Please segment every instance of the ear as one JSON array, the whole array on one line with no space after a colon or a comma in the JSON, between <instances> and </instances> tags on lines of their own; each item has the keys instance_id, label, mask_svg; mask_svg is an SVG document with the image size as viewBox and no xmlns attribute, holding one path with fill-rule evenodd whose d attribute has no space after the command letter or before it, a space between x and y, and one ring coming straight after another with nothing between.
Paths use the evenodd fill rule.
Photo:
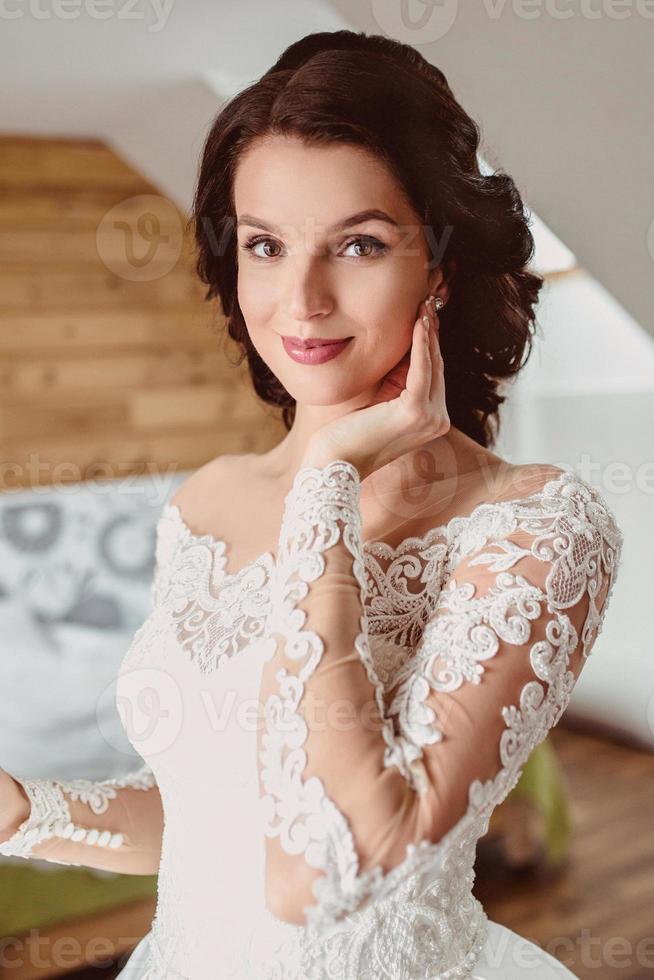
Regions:
<instances>
[{"instance_id":1,"label":"ear","mask_svg":"<svg viewBox=\"0 0 654 980\"><path fill-rule=\"evenodd\" d=\"M451 293L452 281L456 273L457 264L455 260L451 259L435 268L431 274L429 280L429 290L430 294L441 297L447 304Z\"/></svg>"}]
</instances>

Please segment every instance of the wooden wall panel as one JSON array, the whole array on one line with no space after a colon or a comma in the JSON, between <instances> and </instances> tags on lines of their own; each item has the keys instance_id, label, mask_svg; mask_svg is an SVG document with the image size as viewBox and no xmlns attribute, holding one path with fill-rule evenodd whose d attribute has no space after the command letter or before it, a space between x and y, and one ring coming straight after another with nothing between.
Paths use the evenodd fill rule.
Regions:
<instances>
[{"instance_id":1,"label":"wooden wall panel","mask_svg":"<svg viewBox=\"0 0 654 980\"><path fill-rule=\"evenodd\" d=\"M285 431L276 411L261 404L252 391L245 365L234 366L240 351L226 335L220 307L203 299L205 289L194 270L194 249L187 216L175 210L156 189L101 142L0 136L0 489L82 479L196 468L222 452L264 451L282 438ZM143 208L137 197L153 194L163 207L156 209L156 242L144 273L138 261L147 248L135 235ZM116 214L124 224L123 236L111 233Z\"/></svg>"}]
</instances>

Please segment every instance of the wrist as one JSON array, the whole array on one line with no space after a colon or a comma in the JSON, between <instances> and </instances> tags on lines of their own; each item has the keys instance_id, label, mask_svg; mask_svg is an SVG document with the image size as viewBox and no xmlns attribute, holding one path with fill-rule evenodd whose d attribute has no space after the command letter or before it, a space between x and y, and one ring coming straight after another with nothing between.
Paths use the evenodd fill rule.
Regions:
<instances>
[{"instance_id":1,"label":"wrist","mask_svg":"<svg viewBox=\"0 0 654 980\"><path fill-rule=\"evenodd\" d=\"M321 469L334 462L340 461L350 463L357 471L361 481L368 475L363 459L355 458L352 453L344 454L337 454L326 447L310 443L302 457L300 469L311 467Z\"/></svg>"}]
</instances>

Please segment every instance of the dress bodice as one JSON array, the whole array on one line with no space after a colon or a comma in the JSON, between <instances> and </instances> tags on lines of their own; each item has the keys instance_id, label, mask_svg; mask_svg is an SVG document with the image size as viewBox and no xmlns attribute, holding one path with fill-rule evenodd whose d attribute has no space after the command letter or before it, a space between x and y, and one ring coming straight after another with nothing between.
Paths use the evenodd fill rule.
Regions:
<instances>
[{"instance_id":1,"label":"dress bodice","mask_svg":"<svg viewBox=\"0 0 654 980\"><path fill-rule=\"evenodd\" d=\"M157 528L157 562L150 614L134 637L120 667L116 700L130 741L155 773L165 813L157 908L152 931L151 978L291 980L405 980L466 978L486 938L486 914L472 893L476 842L486 832L492 810L516 784L529 753L561 716L574 685L573 650L587 656L601 628L623 540L615 519L595 488L566 471L525 497L478 505L472 512L394 546L361 540L357 469L341 460L326 467L299 471L287 502L276 556L267 551L234 573L226 573L226 542L190 531L177 505L166 504ZM344 692L354 691L360 677L341 672L358 667L380 715L376 733L356 727L339 739L334 725L309 724L307 694L312 690L332 701L338 678ZM316 871L302 924L271 913L266 896L266 840L278 841L292 877L299 860ZM380 749L371 768L365 759L371 745ZM342 769L350 759L358 792ZM405 792L394 812L390 807L400 788Z\"/></svg>"}]
</instances>

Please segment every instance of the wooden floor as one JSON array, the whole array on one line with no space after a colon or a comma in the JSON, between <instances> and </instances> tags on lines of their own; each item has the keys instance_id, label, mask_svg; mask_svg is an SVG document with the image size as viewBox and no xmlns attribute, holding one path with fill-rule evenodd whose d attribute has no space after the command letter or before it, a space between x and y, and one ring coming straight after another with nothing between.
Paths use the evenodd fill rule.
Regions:
<instances>
[{"instance_id":1,"label":"wooden floor","mask_svg":"<svg viewBox=\"0 0 654 980\"><path fill-rule=\"evenodd\" d=\"M567 729L560 725L549 736L562 762L569 781L575 816L574 838L568 863L555 875L536 870L509 872L492 847L480 844L474 893L482 902L490 919L503 924L549 951L582 980L654 980L654 754L598 737ZM73 975L79 980L115 977L116 971L90 970Z\"/></svg>"},{"instance_id":2,"label":"wooden floor","mask_svg":"<svg viewBox=\"0 0 654 980\"><path fill-rule=\"evenodd\" d=\"M654 754L602 738L559 727L549 735L568 776L574 808L575 830L570 856L565 866L554 875L535 871L509 872L480 849L474 892L484 906L489 917L537 943L562 962L583 980L644 980L654 978Z\"/></svg>"}]
</instances>

